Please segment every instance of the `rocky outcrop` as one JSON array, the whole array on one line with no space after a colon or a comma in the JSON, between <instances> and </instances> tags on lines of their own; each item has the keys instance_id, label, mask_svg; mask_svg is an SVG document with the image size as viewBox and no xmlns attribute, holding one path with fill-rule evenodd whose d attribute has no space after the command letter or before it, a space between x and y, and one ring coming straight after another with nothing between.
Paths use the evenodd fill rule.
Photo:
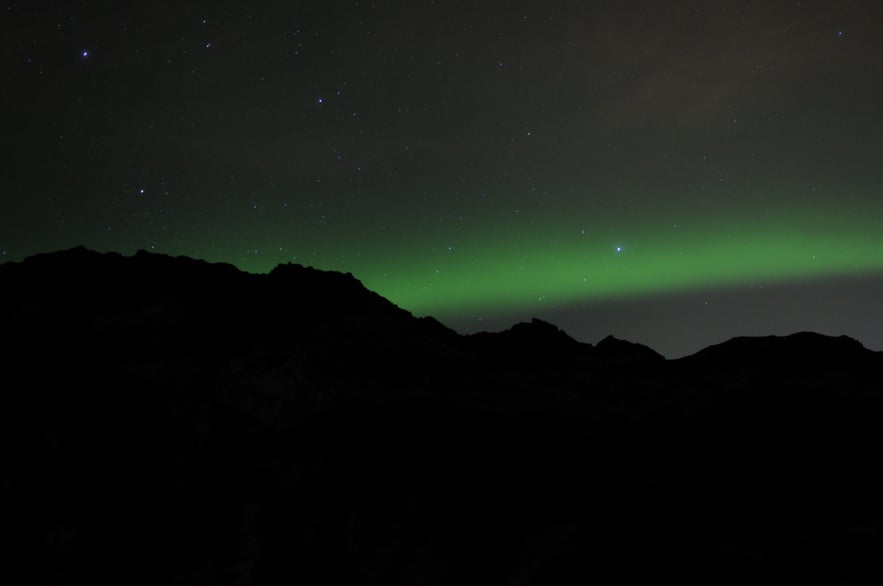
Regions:
<instances>
[{"instance_id":1,"label":"rocky outcrop","mask_svg":"<svg viewBox=\"0 0 883 586\"><path fill-rule=\"evenodd\" d=\"M265 276L246 274L230 266L140 252L131 258L79 248L0 265L0 302L3 312L1 429L9 455L2 473L4 543L16 573L34 583L369 584L551 584L672 578L692 584L816 578L845 583L879 574L880 519L879 494L881 355L848 338L805 333L783 337L737 338L677 361L667 361L649 348L610 337L593 346L578 342L553 325L537 320L497 333L461 336L431 318L418 318L368 290L353 276L284 264Z\"/></svg>"}]
</instances>

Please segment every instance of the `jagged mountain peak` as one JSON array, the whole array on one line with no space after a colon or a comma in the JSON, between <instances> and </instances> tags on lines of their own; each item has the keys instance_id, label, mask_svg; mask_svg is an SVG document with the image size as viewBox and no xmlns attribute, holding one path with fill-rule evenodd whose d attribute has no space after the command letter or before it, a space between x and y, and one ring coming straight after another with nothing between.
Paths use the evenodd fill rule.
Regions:
<instances>
[{"instance_id":1,"label":"jagged mountain peak","mask_svg":"<svg viewBox=\"0 0 883 586\"><path fill-rule=\"evenodd\" d=\"M736 362L752 364L766 364L780 362L806 362L807 366L819 366L818 361L832 362L864 357L869 355L878 354L865 348L859 341L844 335L834 336L804 331L782 336L778 335L760 336L739 336L718 344L710 346L686 358L692 360Z\"/></svg>"},{"instance_id":2,"label":"jagged mountain peak","mask_svg":"<svg viewBox=\"0 0 883 586\"><path fill-rule=\"evenodd\" d=\"M700 581L750 560L745 576L755 576L758 558L783 559L783 576L812 541L824 555L843 547L836 571L855 562L854 551L876 552L880 483L872 463L878 461L881 358L849 338L803 333L785 337L738 338L707 349L690 360L667 361L647 347L608 336L595 346L578 342L554 325L536 318L500 332L461 336L431 318L417 318L364 287L354 276L287 264L259 276L232 267L144 252L128 257L78 248L0 266L0 305L4 308L2 428L13 446L5 489L16 504L3 528L40 561L40 583L83 583L109 562L108 583L136 567L153 571L143 582L227 584L244 567L254 568L248 583L398 584L416 568L429 568L423 583L468 584L522 572L528 556L551 568L553 581L529 578L530 583L574 583L573 573L619 550L608 566L619 574L635 558L681 569L707 559ZM877 557L869 553L859 560L876 569ZM742 368L763 356L766 368Z\"/></svg>"},{"instance_id":3,"label":"jagged mountain peak","mask_svg":"<svg viewBox=\"0 0 883 586\"><path fill-rule=\"evenodd\" d=\"M221 330L225 322L252 332L291 328L294 336L309 324L360 324L363 329L407 324L409 332L451 341L462 337L430 317L418 318L367 288L353 274L322 270L290 262L276 266L267 274L250 274L231 265L140 250L131 257L112 252L102 253L79 246L70 249L34 255L20 262L0 264L0 278L4 283L0 296L19 321L30 314L51 323L50 315L63 316L67 324L100 316L127 314L153 307L175 307L191 321ZM646 346L607 336L595 346L577 341L553 323L534 318L497 333L484 332L463 337L463 342L483 354L556 362L583 361L596 356L610 366L636 362L662 362L665 358ZM786 336L740 337L709 347L685 359L708 363L765 364L774 366L774 362L821 361L848 362L873 353L848 336L833 337L811 332L799 332Z\"/></svg>"},{"instance_id":4,"label":"jagged mountain peak","mask_svg":"<svg viewBox=\"0 0 883 586\"><path fill-rule=\"evenodd\" d=\"M520 322L515 324L510 328L501 333L506 335L549 341L554 340L560 343L568 344L577 342L563 330L557 326L549 322L536 318L532 318L530 322Z\"/></svg>"},{"instance_id":5,"label":"jagged mountain peak","mask_svg":"<svg viewBox=\"0 0 883 586\"><path fill-rule=\"evenodd\" d=\"M612 335L608 335L597 344L596 348L602 356L608 357L616 357L633 361L663 361L666 359L654 350L644 345L616 338Z\"/></svg>"}]
</instances>

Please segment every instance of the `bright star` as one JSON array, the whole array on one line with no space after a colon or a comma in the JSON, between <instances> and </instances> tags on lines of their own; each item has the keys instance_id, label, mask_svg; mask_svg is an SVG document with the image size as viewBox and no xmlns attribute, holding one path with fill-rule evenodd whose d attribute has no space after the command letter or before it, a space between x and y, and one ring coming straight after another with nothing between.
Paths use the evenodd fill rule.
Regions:
<instances>
[{"instance_id":1,"label":"bright star","mask_svg":"<svg viewBox=\"0 0 883 586\"><path fill-rule=\"evenodd\" d=\"M617 246L616 248L616 252L622 252L622 250L623 250L621 246Z\"/></svg>"},{"instance_id":2,"label":"bright star","mask_svg":"<svg viewBox=\"0 0 883 586\"><path fill-rule=\"evenodd\" d=\"M81 55L83 58L87 58L89 56L89 52L87 50L83 50L85 51L82 51Z\"/></svg>"}]
</instances>

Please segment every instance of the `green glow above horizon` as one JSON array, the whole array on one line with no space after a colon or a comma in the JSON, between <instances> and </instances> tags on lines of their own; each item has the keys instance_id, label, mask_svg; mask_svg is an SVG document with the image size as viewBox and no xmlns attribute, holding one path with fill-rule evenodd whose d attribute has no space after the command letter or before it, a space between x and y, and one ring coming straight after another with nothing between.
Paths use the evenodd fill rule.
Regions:
<instances>
[{"instance_id":1,"label":"green glow above horizon","mask_svg":"<svg viewBox=\"0 0 883 586\"><path fill-rule=\"evenodd\" d=\"M742 235L703 239L686 237L675 243L666 243L652 236L592 245L565 243L532 252L507 254L498 250L491 250L451 264L434 274L419 268L406 272L384 275L366 274L363 279L366 285L417 314L450 313L529 306L537 303L560 304L761 282L780 282L794 279L852 274L883 269L883 235L873 239L860 233L846 232L809 241L799 233L777 230L759 229Z\"/></svg>"},{"instance_id":2,"label":"green glow above horizon","mask_svg":"<svg viewBox=\"0 0 883 586\"><path fill-rule=\"evenodd\" d=\"M470 313L528 310L533 307L637 297L714 288L862 274L883 271L883 214L869 206L848 210L821 203L804 202L798 213L782 206L777 209L737 206L725 213L696 215L678 223L676 213L660 208L629 223L618 217L579 223L575 218L560 217L520 224L482 220L471 229L452 234L399 233L401 237L370 241L365 245L342 237L335 250L292 260L324 269L352 272L364 285L417 315L448 317ZM262 272L290 259L261 257L233 263L246 270Z\"/></svg>"}]
</instances>

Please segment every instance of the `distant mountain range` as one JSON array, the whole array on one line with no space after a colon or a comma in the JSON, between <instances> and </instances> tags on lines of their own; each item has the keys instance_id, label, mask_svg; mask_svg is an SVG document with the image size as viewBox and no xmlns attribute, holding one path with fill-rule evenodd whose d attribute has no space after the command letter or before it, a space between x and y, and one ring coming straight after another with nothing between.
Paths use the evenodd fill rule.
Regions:
<instances>
[{"instance_id":1,"label":"distant mountain range","mask_svg":"<svg viewBox=\"0 0 883 586\"><path fill-rule=\"evenodd\" d=\"M856 340L804 332L784 337L736 338L678 360L667 360L648 347L609 337L594 345L578 342L554 325L536 319L497 333L460 335L432 318L416 318L347 275L287 264L264 275L245 274L232 266L141 252L130 258L76 248L0 265L2 427L9 457L0 478L8 558L30 583L221 584L570 584L670 579L683 583L777 582L813 578L844 584L879 581L882 353L867 350Z\"/></svg>"}]
</instances>

